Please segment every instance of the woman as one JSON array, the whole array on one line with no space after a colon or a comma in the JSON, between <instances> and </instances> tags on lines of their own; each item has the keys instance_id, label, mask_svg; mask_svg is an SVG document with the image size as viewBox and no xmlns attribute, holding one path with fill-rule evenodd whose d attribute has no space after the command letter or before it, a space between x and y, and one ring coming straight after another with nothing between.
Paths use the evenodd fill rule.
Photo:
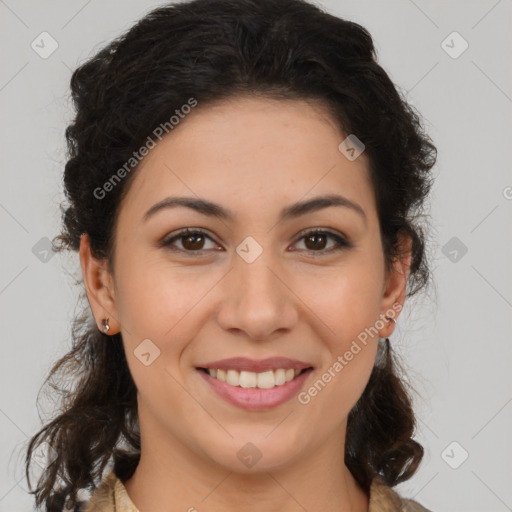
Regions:
<instances>
[{"instance_id":1,"label":"woman","mask_svg":"<svg viewBox=\"0 0 512 512\"><path fill-rule=\"evenodd\" d=\"M422 130L419 116L403 99L377 62L371 37L360 25L337 18L302 0L197 0L157 8L75 71L70 84L77 115L66 131L69 151L64 177L67 199L59 248L78 251L89 306L75 323L73 349L55 364L47 381L60 390L58 379L73 376L73 386L64 392L60 412L31 439L27 452L26 472L37 447L48 447L49 464L33 491L37 505L49 511L276 510L426 511L419 503L400 496L392 487L414 475L424 451L414 439L415 419L410 399L393 359L389 340L406 299L428 285L424 230L416 221L432 184L435 147Z\"/></svg>"}]
</instances>

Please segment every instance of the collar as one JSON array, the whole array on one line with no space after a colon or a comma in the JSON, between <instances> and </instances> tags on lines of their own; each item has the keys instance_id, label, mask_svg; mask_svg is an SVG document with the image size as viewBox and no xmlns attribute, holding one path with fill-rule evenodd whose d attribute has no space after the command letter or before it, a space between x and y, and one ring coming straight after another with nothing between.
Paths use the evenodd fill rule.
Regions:
<instances>
[{"instance_id":1,"label":"collar","mask_svg":"<svg viewBox=\"0 0 512 512\"><path fill-rule=\"evenodd\" d=\"M121 480L117 477L112 469L92 495L82 512L140 512L133 503L128 495L125 487ZM382 477L376 476L373 480L370 488L369 507L368 512L430 512L413 500L403 499L390 487L386 485Z\"/></svg>"}]
</instances>

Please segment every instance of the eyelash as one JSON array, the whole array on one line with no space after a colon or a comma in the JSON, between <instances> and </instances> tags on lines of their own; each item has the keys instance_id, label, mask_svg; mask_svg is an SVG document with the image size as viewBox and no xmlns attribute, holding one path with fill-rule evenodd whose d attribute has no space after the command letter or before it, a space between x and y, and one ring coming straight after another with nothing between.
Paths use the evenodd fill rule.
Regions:
<instances>
[{"instance_id":1,"label":"eyelash","mask_svg":"<svg viewBox=\"0 0 512 512\"><path fill-rule=\"evenodd\" d=\"M318 229L313 229L302 233L295 243L311 235L326 235L334 240L338 245L333 248L317 250L304 250L314 256L321 256L330 254L345 249L349 249L355 246L343 237L326 230ZM170 238L161 242L161 246L169 249L173 251L188 253L191 256L201 255L209 249L193 250L189 250L172 247L172 243L176 240L182 238L192 235L202 235L211 240L214 241L206 232L200 229L194 229L186 228Z\"/></svg>"}]
</instances>

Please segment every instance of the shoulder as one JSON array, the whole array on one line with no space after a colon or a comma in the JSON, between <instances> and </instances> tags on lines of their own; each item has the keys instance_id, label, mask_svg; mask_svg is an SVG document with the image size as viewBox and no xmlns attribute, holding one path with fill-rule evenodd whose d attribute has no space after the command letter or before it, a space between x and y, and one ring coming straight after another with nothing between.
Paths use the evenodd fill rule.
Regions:
<instances>
[{"instance_id":1,"label":"shoulder","mask_svg":"<svg viewBox=\"0 0 512 512\"><path fill-rule=\"evenodd\" d=\"M370 497L369 512L432 512L414 500L401 497L397 492L387 485L381 477L377 476L372 482L370 492Z\"/></svg>"},{"instance_id":2,"label":"shoulder","mask_svg":"<svg viewBox=\"0 0 512 512\"><path fill-rule=\"evenodd\" d=\"M100 485L93 493L84 499L81 499L74 509L63 509L63 512L115 512L116 495L122 505L128 505L123 494L123 487L112 470L106 477ZM432 512L414 500L401 497L398 493L388 486L380 476L376 476L373 480L370 489L369 512ZM130 506L127 506L126 510L136 510L130 501Z\"/></svg>"},{"instance_id":3,"label":"shoulder","mask_svg":"<svg viewBox=\"0 0 512 512\"><path fill-rule=\"evenodd\" d=\"M74 508L64 508L61 512L112 512L115 510L114 505L114 490L117 477L112 469L107 475L98 487L92 493L84 491L78 496L77 503Z\"/></svg>"}]
</instances>

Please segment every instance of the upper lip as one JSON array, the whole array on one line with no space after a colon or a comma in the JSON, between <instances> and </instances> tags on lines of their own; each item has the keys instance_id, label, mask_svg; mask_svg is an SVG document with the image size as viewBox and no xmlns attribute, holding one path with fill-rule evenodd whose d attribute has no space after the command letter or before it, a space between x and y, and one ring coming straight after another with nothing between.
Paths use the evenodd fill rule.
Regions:
<instances>
[{"instance_id":1,"label":"upper lip","mask_svg":"<svg viewBox=\"0 0 512 512\"><path fill-rule=\"evenodd\" d=\"M300 370L312 367L310 363L284 357L272 357L260 360L255 360L243 357L236 357L234 358L224 359L207 363L198 367L200 368L215 369L245 371L259 373L272 370L283 369L289 369Z\"/></svg>"}]
</instances>

